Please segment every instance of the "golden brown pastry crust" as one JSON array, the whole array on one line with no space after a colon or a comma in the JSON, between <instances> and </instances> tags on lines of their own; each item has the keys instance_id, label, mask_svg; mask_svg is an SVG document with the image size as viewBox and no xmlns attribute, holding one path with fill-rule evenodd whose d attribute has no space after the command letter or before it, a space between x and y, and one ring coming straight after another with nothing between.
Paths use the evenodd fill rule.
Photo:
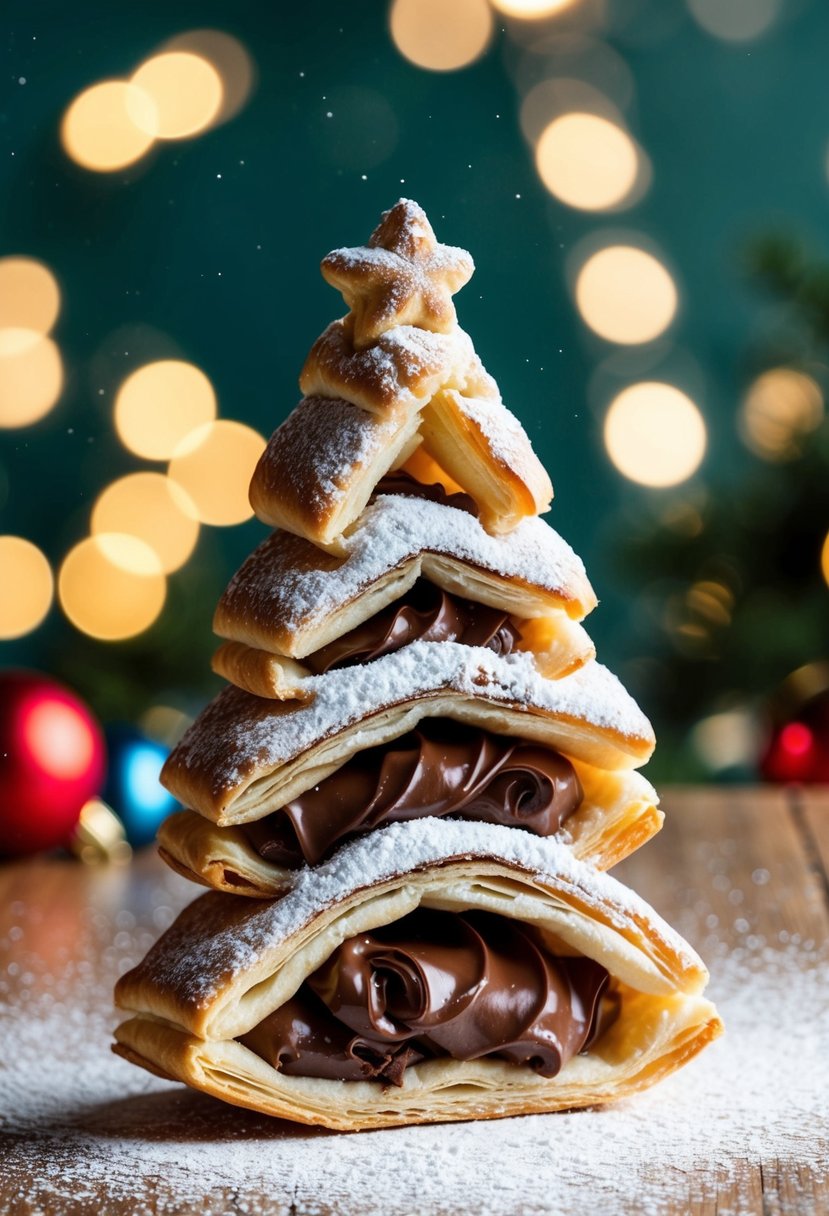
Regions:
<instances>
[{"instance_id":1,"label":"golden brown pastry crust","mask_svg":"<svg viewBox=\"0 0 829 1216\"><path fill-rule=\"evenodd\" d=\"M615 678L595 661L560 681L538 677L530 655L497 656L491 651L445 642L418 642L363 666L335 670L309 680L315 697L306 703L263 700L231 687L224 690L199 716L163 766L161 781L181 802L221 825L251 821L276 809L341 766L357 752L401 736L425 717L447 717L510 736L536 740L573 758L610 771L635 767L649 758L654 742L651 725Z\"/></svg>"},{"instance_id":2,"label":"golden brown pastry crust","mask_svg":"<svg viewBox=\"0 0 829 1216\"><path fill-rule=\"evenodd\" d=\"M518 421L502 404L445 386L434 394L423 413L420 431L424 448L451 477L458 480L479 505L482 525L493 534L510 533L524 517L537 515L548 510L553 489L546 471L537 461L528 459L529 441Z\"/></svg>"},{"instance_id":3,"label":"golden brown pastry crust","mask_svg":"<svg viewBox=\"0 0 829 1216\"><path fill-rule=\"evenodd\" d=\"M117 1030L126 1057L241 1105L339 1129L560 1109L616 1099L671 1071L721 1031L715 1008L700 996L708 975L698 957L645 903L613 880L574 860L566 848L552 841L528 841L526 833L488 825L422 821L393 826L344 848L330 863L302 874L293 890L275 904L209 893L186 909L138 967L118 981L117 1006L136 1015ZM288 999L344 939L400 919L419 906L458 912L475 908L533 923L557 948L593 957L610 971L622 994L621 1017L585 1056L575 1057L552 1081L491 1059L468 1063L443 1059L407 1071L402 1089L394 1094L370 1082L347 1083L283 1077L235 1042Z\"/></svg>"},{"instance_id":4,"label":"golden brown pastry crust","mask_svg":"<svg viewBox=\"0 0 829 1216\"><path fill-rule=\"evenodd\" d=\"M206 1042L170 1026L138 1016L117 1027L115 1053L162 1078L182 1082L233 1105L312 1126L321 1126L337 1131L358 1131L426 1123L489 1119L600 1106L633 1096L684 1066L722 1033L722 1024L712 1003L704 998L654 998L634 994L623 998L624 1024L609 1030L601 1056L594 1052L588 1069L584 1057L577 1056L551 1081L496 1060L461 1062L443 1058L408 1070L402 1088L365 1092L372 1082L343 1082L283 1076L237 1041ZM635 1055L622 1056L622 1032Z\"/></svg>"},{"instance_id":5,"label":"golden brown pastry crust","mask_svg":"<svg viewBox=\"0 0 829 1216\"><path fill-rule=\"evenodd\" d=\"M378 480L407 457L412 444L419 442L417 434L419 419L417 413L391 412L385 418L374 415L347 401L327 397L307 396L272 435L254 471L249 490L251 508L262 521L325 547L340 549L343 531L361 515Z\"/></svg>"},{"instance_id":6,"label":"golden brown pastry crust","mask_svg":"<svg viewBox=\"0 0 829 1216\"><path fill-rule=\"evenodd\" d=\"M539 654L556 647L556 629L565 617L578 622L596 606L596 597L580 559L554 530L541 520L525 519L509 537L490 536L472 515L444 505L402 495L381 495L364 513L343 542L344 552L336 556L285 530L274 532L247 558L224 591L215 611L213 626L219 636L260 650L301 659L356 627L407 592L421 575L450 593L509 612L517 619L539 618L547 624L532 631L534 651ZM579 636L573 653L585 653L584 639ZM563 652L560 671L570 666Z\"/></svg>"},{"instance_id":7,"label":"golden brown pastry crust","mask_svg":"<svg viewBox=\"0 0 829 1216\"><path fill-rule=\"evenodd\" d=\"M373 342L390 328L400 325L415 325L434 332L448 332L455 326L456 318L452 297L470 278L474 270L472 258L466 250L439 244L425 212L412 200L401 199L384 214L364 247L335 249L322 260L321 269L325 280L342 293L354 324L354 344L361 349Z\"/></svg>"},{"instance_id":8,"label":"golden brown pastry crust","mask_svg":"<svg viewBox=\"0 0 829 1216\"><path fill-rule=\"evenodd\" d=\"M550 481L521 426L502 404L497 385L484 369L468 336L457 326L451 296L472 274L473 262L465 251L439 245L424 213L416 204L403 199L382 218L367 246L332 251L322 263L324 276L342 291L351 312L330 324L311 348L299 380L305 398L271 438L255 470L250 489L251 506L260 519L336 550L346 529L358 518L381 476L404 462L424 437L446 457L446 471L477 497L484 526L494 533L509 531L523 518L547 510L553 493ZM433 401L422 436L420 412Z\"/></svg>"},{"instance_id":9,"label":"golden brown pastry crust","mask_svg":"<svg viewBox=\"0 0 829 1216\"><path fill-rule=\"evenodd\" d=\"M332 321L312 346L300 375L299 384L304 396L343 399L382 419L393 417L399 421L419 411L444 384L498 399L497 386L484 369L467 334L457 326L449 333L434 333L412 326L401 326L384 333L371 346L361 349L355 348L353 322L351 316Z\"/></svg>"}]
</instances>

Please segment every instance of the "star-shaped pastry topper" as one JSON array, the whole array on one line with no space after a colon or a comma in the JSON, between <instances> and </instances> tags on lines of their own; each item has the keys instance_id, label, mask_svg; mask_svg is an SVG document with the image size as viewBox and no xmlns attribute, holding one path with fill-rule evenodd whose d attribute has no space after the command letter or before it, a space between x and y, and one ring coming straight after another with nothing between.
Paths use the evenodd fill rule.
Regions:
<instances>
[{"instance_id":1,"label":"star-shaped pastry topper","mask_svg":"<svg viewBox=\"0 0 829 1216\"><path fill-rule=\"evenodd\" d=\"M324 279L341 292L353 316L354 345L358 350L368 346L389 329L399 325L412 325L435 332L447 333L457 323L452 297L471 277L475 267L471 257L464 249L439 244L424 210L414 201L402 199L384 214L365 247L335 249L323 259L321 266Z\"/></svg>"}]
</instances>

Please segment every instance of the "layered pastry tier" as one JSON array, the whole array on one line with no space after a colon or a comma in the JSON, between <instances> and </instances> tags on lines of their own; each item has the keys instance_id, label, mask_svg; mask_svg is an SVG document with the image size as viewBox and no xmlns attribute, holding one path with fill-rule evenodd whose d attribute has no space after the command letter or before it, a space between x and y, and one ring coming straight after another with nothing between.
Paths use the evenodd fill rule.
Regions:
<instances>
[{"instance_id":1,"label":"layered pastry tier","mask_svg":"<svg viewBox=\"0 0 829 1216\"><path fill-rule=\"evenodd\" d=\"M655 791L639 773L610 773L570 759L551 748L440 718L423 720L415 729L384 745L358 752L338 770L263 817L232 827L220 827L189 809L170 816L159 831L160 851L166 862L185 876L220 890L257 897L281 895L293 884L296 870L304 864L316 865L347 840L395 821L450 817L500 824L540 836L566 840L577 855L606 870L657 832L663 820Z\"/></svg>"},{"instance_id":2,"label":"layered pastry tier","mask_svg":"<svg viewBox=\"0 0 829 1216\"><path fill-rule=\"evenodd\" d=\"M139 966L117 983L116 1003L133 1016L118 1029L116 1051L163 1076L179 1079L233 1103L304 1122L345 1129L556 1110L611 1101L649 1085L691 1058L722 1029L714 1007L701 995L707 976L699 958L641 899L611 879L578 862L558 843L495 825L436 820L392 824L341 849L330 862L300 872L292 890L279 901L246 900L211 892L186 909Z\"/></svg>"},{"instance_id":3,"label":"layered pastry tier","mask_svg":"<svg viewBox=\"0 0 829 1216\"><path fill-rule=\"evenodd\" d=\"M491 537L482 529L469 498L400 474L382 483L385 491L373 502L347 539L344 555L331 555L284 531L273 533L243 564L220 599L214 618L214 631L230 641L215 654L214 667L225 678L257 695L289 700L309 696L307 677L320 667L310 658L364 627L383 644L379 651L373 641L366 652L376 656L418 638L490 645L490 638L467 626L476 610L480 621L495 620L483 610L499 612L516 636L511 646L533 654L537 671L551 679L574 670L593 657L593 645L579 622L597 603L580 560L557 534L540 520L527 520L509 537ZM436 632L428 634L428 619L420 630L416 614L438 612L441 601L421 585L424 581L446 595L447 611ZM451 621L448 605L461 600L464 619ZM388 645L378 635L390 626ZM395 606L408 610L395 622Z\"/></svg>"},{"instance_id":4,"label":"layered pastry tier","mask_svg":"<svg viewBox=\"0 0 829 1216\"><path fill-rule=\"evenodd\" d=\"M304 703L271 701L228 687L196 719L164 765L161 782L183 803L222 825L258 820L329 776L359 752L400 737L426 718L446 718L554 748L569 758L609 770L633 768L647 760L655 742L650 724L614 676L594 662L559 681L540 678L529 654L497 655L489 650L451 642L420 642L361 666L333 670L311 679L313 698Z\"/></svg>"},{"instance_id":5,"label":"layered pastry tier","mask_svg":"<svg viewBox=\"0 0 829 1216\"><path fill-rule=\"evenodd\" d=\"M299 379L304 398L271 438L251 480L250 497L255 513L265 522L324 546L339 546L347 529L358 519L379 479L421 447L476 500L484 529L495 534L509 532L525 518L548 510L553 488L520 423L502 403L496 382L486 373L467 335L457 326L451 295L460 264L470 274L473 262L466 252L439 246L423 210L409 200L400 200L383 218L366 246L333 251L323 263L325 276L342 291L351 311L327 327L310 351Z\"/></svg>"},{"instance_id":6,"label":"layered pastry tier","mask_svg":"<svg viewBox=\"0 0 829 1216\"><path fill-rule=\"evenodd\" d=\"M589 1049L618 1015L618 994L610 994L608 970L589 958L556 956L532 927L489 913L454 913L420 909L397 922L345 940L288 1001L239 1041L284 1075L375 1081L402 1086L404 1070L425 1060L448 1056L454 1060L500 1059L553 1078L575 1054Z\"/></svg>"}]
</instances>

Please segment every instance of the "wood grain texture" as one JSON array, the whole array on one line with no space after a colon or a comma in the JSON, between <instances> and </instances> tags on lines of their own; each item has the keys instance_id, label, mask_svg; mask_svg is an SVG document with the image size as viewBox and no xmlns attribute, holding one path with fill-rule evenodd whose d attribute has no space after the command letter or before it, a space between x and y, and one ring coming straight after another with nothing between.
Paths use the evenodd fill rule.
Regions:
<instances>
[{"instance_id":1,"label":"wood grain texture","mask_svg":"<svg viewBox=\"0 0 829 1216\"><path fill-rule=\"evenodd\" d=\"M355 1169L364 1137L334 1137L227 1107L200 1094L155 1083L122 1063L108 1064L108 1033L116 1018L111 1008L111 986L118 974L137 959L195 891L147 855L125 870L90 870L70 861L41 860L0 867L0 1212L12 1216L60 1213L166 1216L188 1213L290 1216L302 1212L348 1216L387 1210L370 1188L363 1203L355 1204ZM735 957L761 967L767 944L813 944L829 941L829 791L791 794L769 789L675 789L666 797L667 823L658 838L615 870L691 941L716 971ZM428 1216L459 1216L472 1212L586 1214L609 1212L650 1216L807 1216L829 1210L829 1174L801 1161L748 1153L711 1161L709 1168L686 1171L654 1160L626 1179L622 1200L613 1197L619 1179L586 1182L528 1206L477 1192L473 1177L466 1201L426 1202L412 1191L408 1210ZM301 1156L310 1144L343 1161L343 1186L328 1185L323 1195L310 1180L285 1182L276 1170L269 1185L241 1186L237 1178L201 1177L199 1152L250 1148L266 1162L270 1152ZM41 1044L46 1063L31 1086L48 1085L50 1052L63 1076L71 1075L66 1096L50 1105L48 1093L34 1101L27 1128L20 1115L30 1098L21 1069ZM135 1153L134 1193L126 1195L106 1171L107 1147L117 1147L120 1161ZM517 1140L509 1119L500 1128L508 1172ZM178 1173L152 1166L161 1147L181 1160ZM71 1082L73 1059L93 1060L100 1046L100 1072L90 1077L88 1061ZM375 1134L393 1156L404 1140L392 1132ZM814 1137L823 1136L829 1162L829 1135L816 1121ZM379 1172L390 1168L373 1147ZM826 1015L829 1019L829 982L824 977ZM547 1116L553 1145L556 1116ZM440 1132L448 1142L456 1133L448 1127Z\"/></svg>"}]
</instances>

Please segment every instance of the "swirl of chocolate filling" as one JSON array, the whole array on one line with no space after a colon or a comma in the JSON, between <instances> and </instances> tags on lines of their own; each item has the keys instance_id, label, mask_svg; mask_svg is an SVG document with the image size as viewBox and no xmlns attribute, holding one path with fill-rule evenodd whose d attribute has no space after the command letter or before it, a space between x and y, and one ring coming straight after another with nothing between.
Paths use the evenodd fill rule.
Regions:
<instances>
[{"instance_id":1,"label":"swirl of chocolate filling","mask_svg":"<svg viewBox=\"0 0 829 1216\"><path fill-rule=\"evenodd\" d=\"M541 836L553 836L582 802L583 792L573 765L556 751L538 744L502 736L445 719L427 719L401 738L357 754L338 770L264 819L243 825L242 831L262 858L288 868L317 863L345 838L396 821L451 815L521 828Z\"/></svg>"},{"instance_id":2,"label":"swirl of chocolate filling","mask_svg":"<svg viewBox=\"0 0 829 1216\"><path fill-rule=\"evenodd\" d=\"M554 1077L573 1055L586 1050L618 1015L618 998L607 992L610 977L604 966L584 957L558 957L544 946L533 928L488 912L448 913L421 908L395 923L346 940L288 1002L243 1037L240 1041L284 1074L344 1080L377 1079L400 1086L406 1068L425 1059L444 1056L463 1061L492 1057L530 1068L545 1077Z\"/></svg>"},{"instance_id":3,"label":"swirl of chocolate filling","mask_svg":"<svg viewBox=\"0 0 829 1216\"><path fill-rule=\"evenodd\" d=\"M405 595L361 625L305 658L302 662L318 675L334 668L369 662L418 640L434 642L449 641L488 648L500 655L510 654L522 636L506 612L460 598L442 590L425 579L419 579Z\"/></svg>"},{"instance_id":4,"label":"swirl of chocolate filling","mask_svg":"<svg viewBox=\"0 0 829 1216\"><path fill-rule=\"evenodd\" d=\"M400 468L386 474L377 484L372 494L372 499L380 495L401 495L419 498L464 511L478 519L479 509L473 497L462 491L451 493L439 483L426 484L419 481L409 473Z\"/></svg>"}]
</instances>

